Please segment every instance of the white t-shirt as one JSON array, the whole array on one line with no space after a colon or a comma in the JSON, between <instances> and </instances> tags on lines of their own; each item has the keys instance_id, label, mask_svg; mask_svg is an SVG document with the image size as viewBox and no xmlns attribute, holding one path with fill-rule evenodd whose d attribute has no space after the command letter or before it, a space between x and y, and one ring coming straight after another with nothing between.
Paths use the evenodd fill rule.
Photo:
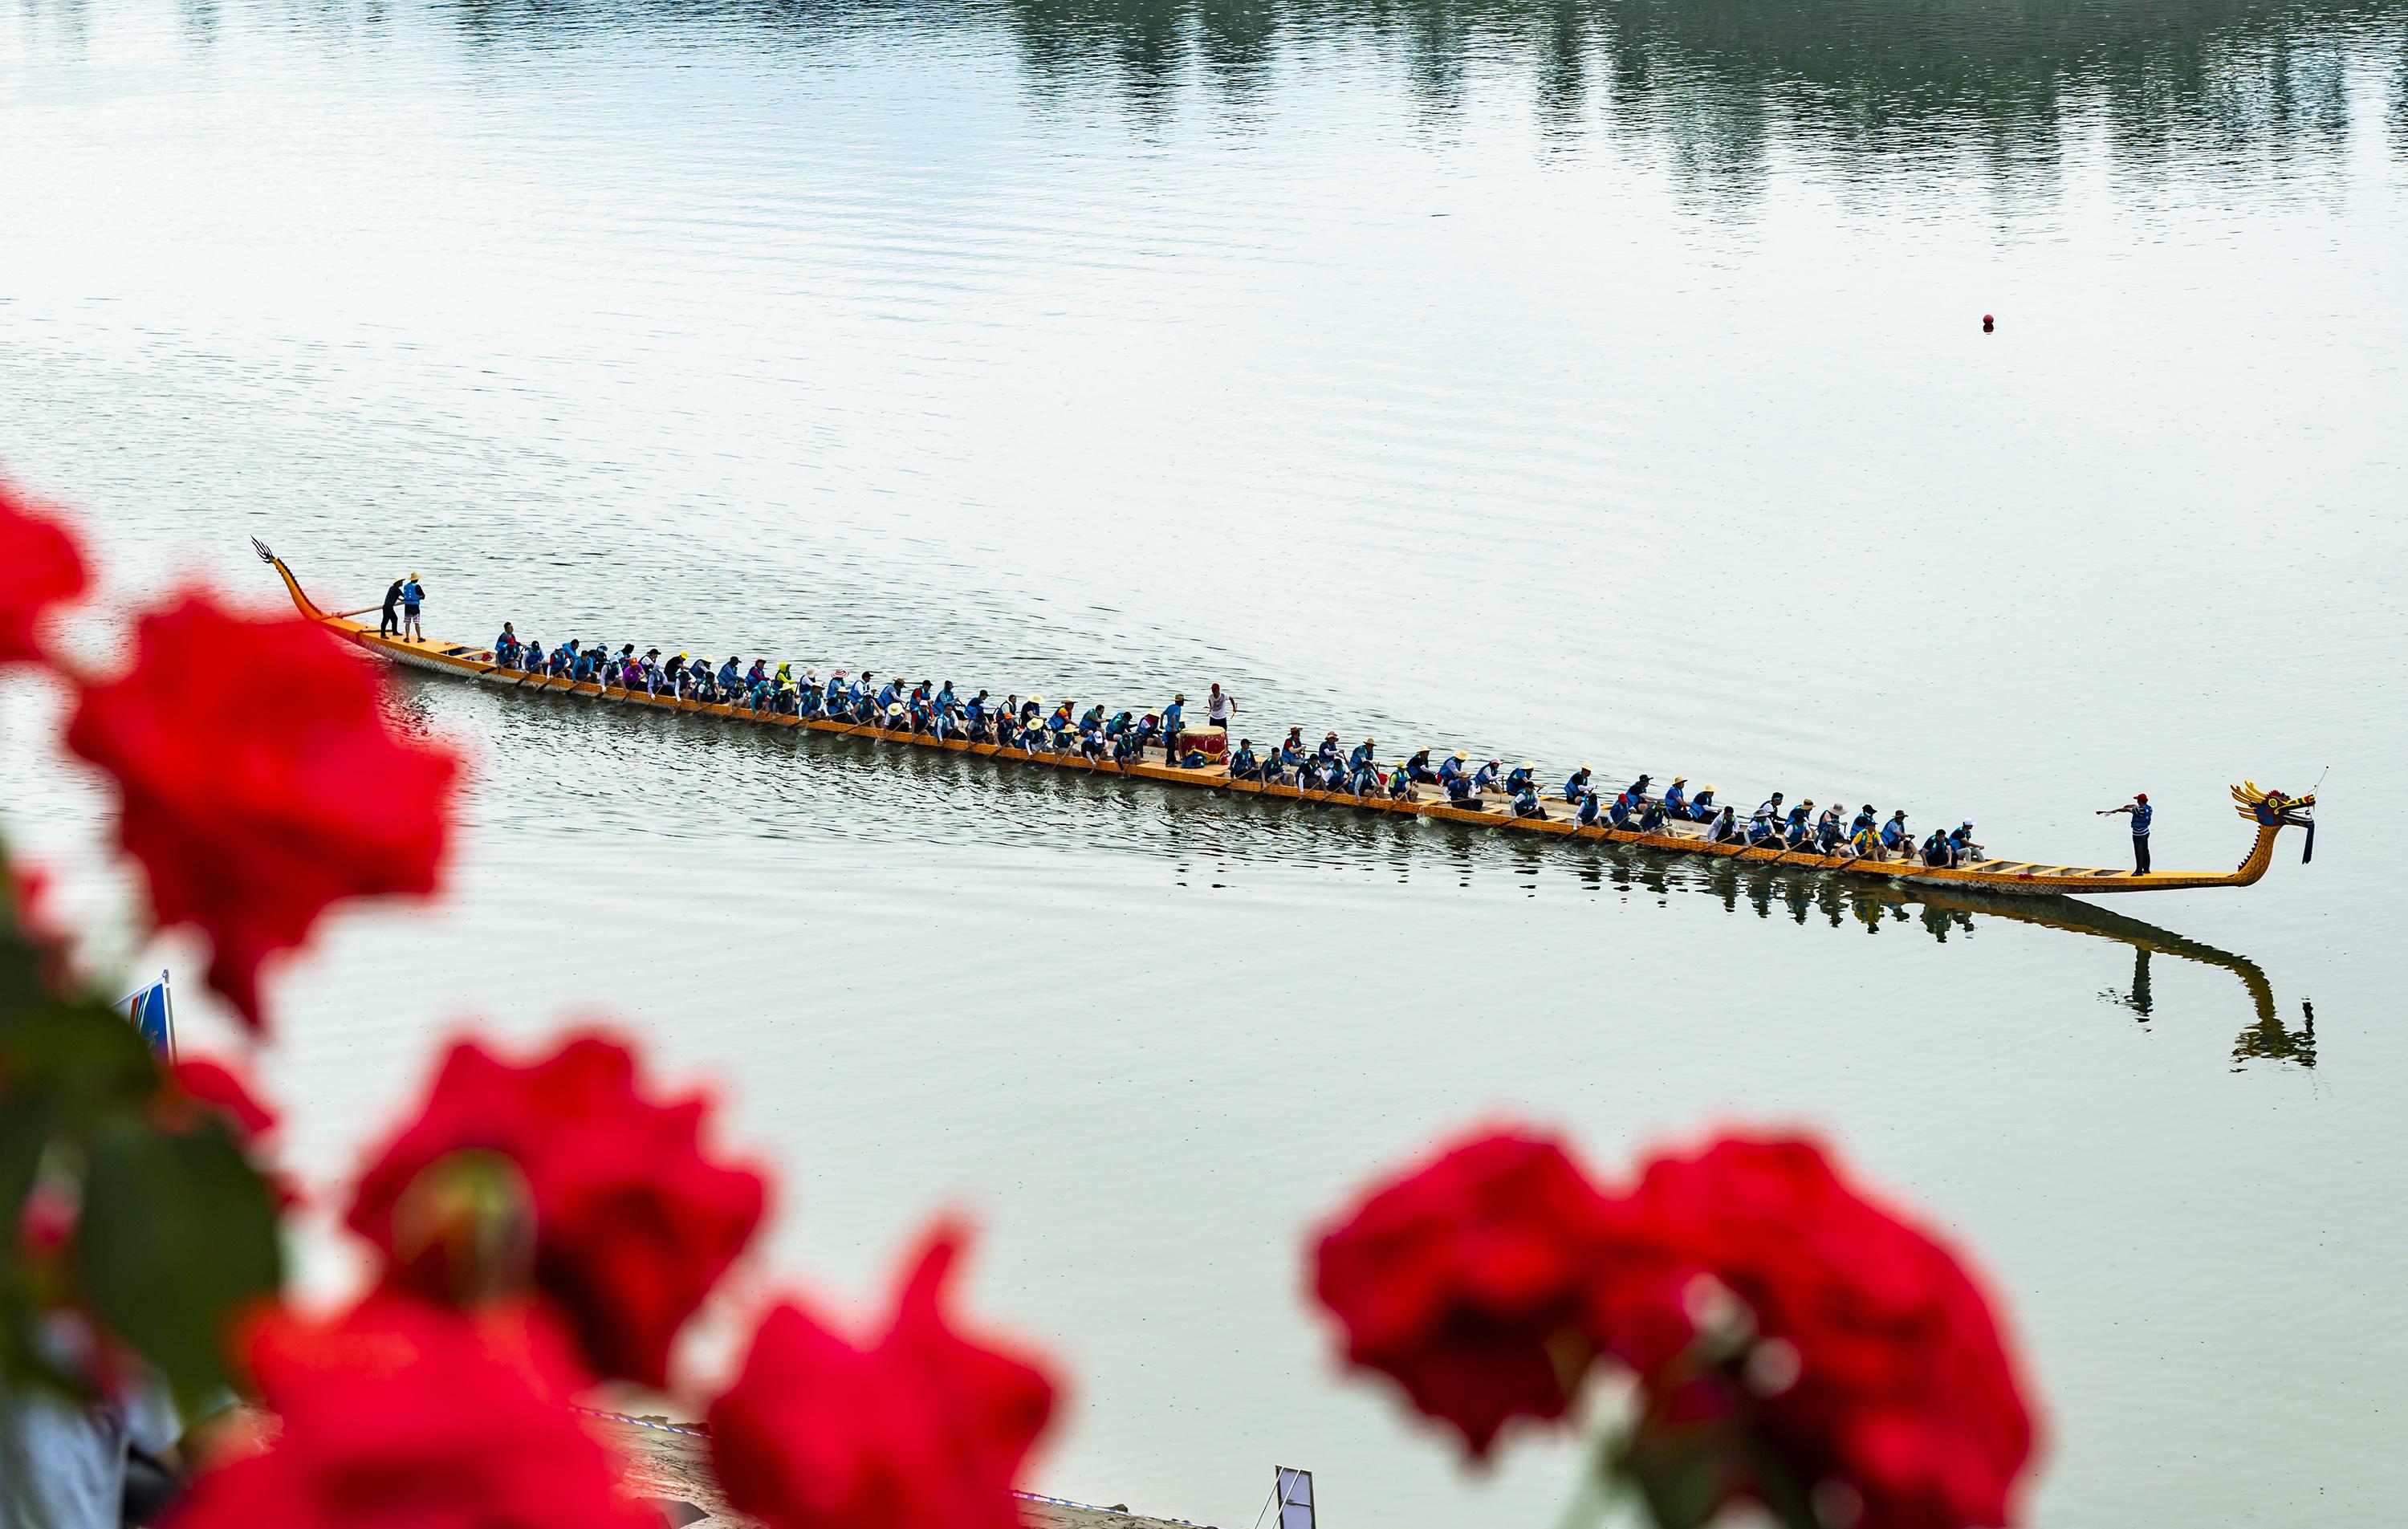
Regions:
<instances>
[{"instance_id":1,"label":"white t-shirt","mask_svg":"<svg viewBox=\"0 0 2408 1529\"><path fill-rule=\"evenodd\" d=\"M1208 721L1217 723L1226 723L1234 708L1231 695L1224 692L1208 699Z\"/></svg>"}]
</instances>

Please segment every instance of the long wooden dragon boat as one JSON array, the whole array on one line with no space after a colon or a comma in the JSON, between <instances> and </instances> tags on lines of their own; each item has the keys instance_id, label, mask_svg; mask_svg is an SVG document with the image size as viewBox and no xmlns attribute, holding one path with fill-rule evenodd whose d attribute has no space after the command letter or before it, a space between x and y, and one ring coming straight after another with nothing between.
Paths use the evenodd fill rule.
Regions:
<instances>
[{"instance_id":1,"label":"long wooden dragon boat","mask_svg":"<svg viewBox=\"0 0 2408 1529\"><path fill-rule=\"evenodd\" d=\"M1421 817L1499 831L1629 844L1655 850L1916 885L2028 896L2186 890L2255 884L2269 869L2277 837L2285 827L2305 827L2312 854L2314 793L2294 797L2247 782L2229 788L2239 816L2256 824L2256 838L2245 859L2230 873L2130 871L1980 857L1953 866L1927 865L1917 857L1885 859L1707 840L1705 824L1671 822L1652 831L1577 824L1569 803L1544 804L1539 816L1459 807L1417 788L1401 799L1230 779L1225 764L1184 768L1149 749L1142 762L1091 761L1078 753L1025 752L998 746L820 717L787 715L503 668L488 648L382 635L354 618L370 612L329 613L311 601L283 561L254 538L257 554L280 574L299 613L342 639L393 664L523 693L560 692L630 706L701 714L765 726L802 728L1066 770L1137 777L1172 785L1321 803L1376 813Z\"/></svg>"}]
</instances>

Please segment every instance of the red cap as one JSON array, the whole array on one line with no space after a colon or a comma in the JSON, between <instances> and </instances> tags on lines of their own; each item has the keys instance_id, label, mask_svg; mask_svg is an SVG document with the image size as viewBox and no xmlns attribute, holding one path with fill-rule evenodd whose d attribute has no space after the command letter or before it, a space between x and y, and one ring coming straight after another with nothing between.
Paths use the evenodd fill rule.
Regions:
<instances>
[{"instance_id":1,"label":"red cap","mask_svg":"<svg viewBox=\"0 0 2408 1529\"><path fill-rule=\"evenodd\" d=\"M2145 803L2148 799L2145 793L2137 793L2135 798L2135 802Z\"/></svg>"}]
</instances>

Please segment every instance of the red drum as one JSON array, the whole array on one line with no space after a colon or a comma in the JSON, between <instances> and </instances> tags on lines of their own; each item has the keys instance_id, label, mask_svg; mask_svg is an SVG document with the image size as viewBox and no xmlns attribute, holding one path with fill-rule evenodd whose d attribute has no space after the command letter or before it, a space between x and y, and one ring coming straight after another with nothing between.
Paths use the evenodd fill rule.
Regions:
<instances>
[{"instance_id":1,"label":"red drum","mask_svg":"<svg viewBox=\"0 0 2408 1529\"><path fill-rule=\"evenodd\" d=\"M1193 728L1182 726L1179 739L1179 752L1183 757L1188 750L1201 751L1210 759L1217 761L1226 757L1227 747L1226 730L1218 726L1208 725Z\"/></svg>"}]
</instances>

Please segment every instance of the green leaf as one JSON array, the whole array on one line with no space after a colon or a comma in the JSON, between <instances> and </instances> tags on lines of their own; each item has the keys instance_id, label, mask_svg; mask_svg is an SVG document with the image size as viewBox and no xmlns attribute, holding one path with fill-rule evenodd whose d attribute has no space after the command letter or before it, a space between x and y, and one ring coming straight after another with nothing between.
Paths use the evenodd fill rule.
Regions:
<instances>
[{"instance_id":1,"label":"green leaf","mask_svg":"<svg viewBox=\"0 0 2408 1529\"><path fill-rule=\"evenodd\" d=\"M10 1097L38 1096L69 1112L70 1122L80 1123L148 1101L157 1088L160 1068L137 1032L119 1015L95 1004L53 1001L16 1011L0 1023L0 1076Z\"/></svg>"},{"instance_id":2,"label":"green leaf","mask_svg":"<svg viewBox=\"0 0 2408 1529\"><path fill-rule=\"evenodd\" d=\"M16 1228L37 1173L43 1153L58 1126L61 1113L56 1100L35 1092L0 1091L0 1227ZM14 1245L0 1246L0 1265L15 1257Z\"/></svg>"},{"instance_id":3,"label":"green leaf","mask_svg":"<svg viewBox=\"0 0 2408 1529\"><path fill-rule=\"evenodd\" d=\"M278 1290L283 1272L274 1194L222 1126L212 1120L185 1134L169 1134L126 1118L96 1133L92 1150L77 1246L83 1285L103 1322L164 1370L180 1394L188 1398L230 1382L226 1343L232 1322L244 1309Z\"/></svg>"}]
</instances>

